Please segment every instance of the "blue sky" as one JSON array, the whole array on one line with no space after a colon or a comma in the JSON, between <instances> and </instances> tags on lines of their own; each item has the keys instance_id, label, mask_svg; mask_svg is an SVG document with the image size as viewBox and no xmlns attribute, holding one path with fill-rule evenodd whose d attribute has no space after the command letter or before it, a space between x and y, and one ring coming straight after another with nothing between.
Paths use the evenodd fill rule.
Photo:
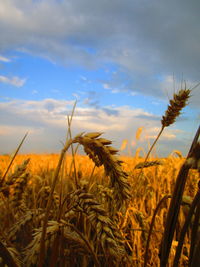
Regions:
<instances>
[{"instance_id":1,"label":"blue sky","mask_svg":"<svg viewBox=\"0 0 200 267\"><path fill-rule=\"evenodd\" d=\"M104 136L114 141L114 146L119 148L123 140L127 138L132 154L141 146L147 151L148 142L152 143L159 131L161 118L167 107L168 101L181 86L182 81L186 80L186 84L190 89L200 81L199 69L200 55L200 38L199 29L200 21L198 12L200 5L198 1L182 1L113 0L108 1L80 0L47 0L0 0L0 153L12 153L27 130L29 134L21 152L45 153L58 152L61 148L60 141L65 139L67 120L76 99L77 104L73 120L72 131L74 135L80 132L103 131ZM166 128L156 150L157 156L166 156L174 150L179 150L186 154L199 123L200 115L199 101L200 97L200 86L193 90L189 105L174 125ZM144 128L139 143L135 139L135 134L139 126Z\"/></svg>"}]
</instances>

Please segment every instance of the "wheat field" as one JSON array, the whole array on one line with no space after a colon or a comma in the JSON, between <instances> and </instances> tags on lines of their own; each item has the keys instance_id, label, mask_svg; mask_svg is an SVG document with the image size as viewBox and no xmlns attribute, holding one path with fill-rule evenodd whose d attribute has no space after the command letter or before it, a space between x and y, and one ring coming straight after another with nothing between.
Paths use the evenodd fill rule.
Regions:
<instances>
[{"instance_id":1,"label":"wheat field","mask_svg":"<svg viewBox=\"0 0 200 267\"><path fill-rule=\"evenodd\" d=\"M70 227L67 223L73 224L87 239L98 259L99 266L111 266L123 252L120 246L125 246L127 256L123 259L124 263L119 263L119 266L144 266L144 253L150 224L155 208L163 196L170 195L173 189L178 172L184 160L175 154L163 160L157 165L144 168L141 178L137 179L140 168L136 168L142 162L142 158L132 157L123 157L119 159L124 161L122 166L128 177L131 187L131 199L125 211L117 211L113 221L112 217L113 193L109 186L109 181L102 167L98 168L87 156L75 155L76 173L81 192L75 190L73 156L67 155L63 166L62 175L53 196L53 203L49 219L48 232L48 237L46 241L46 254L45 258L46 266L50 266L51 258L55 257L60 266L93 266L91 251L84 242L84 239L71 229L68 233ZM2 192L0 205L1 233L4 242L17 266L24 266L36 266L38 261L39 237L41 230L42 221L59 155L30 155L17 155L8 177L17 176L15 182ZM168 199L161 207L157 215L150 243L148 266L159 266L159 247L164 229L164 224L169 203ZM191 170L186 186L184 198L186 204L182 207L175 235L180 235L180 230L188 211L188 206L196 193L199 176L197 170ZM181 266L187 266L189 251L189 237L185 237L184 248L181 258ZM9 156L0 156L1 174L9 162ZM62 235L64 247L58 249L57 241L59 230ZM177 244L174 240L169 262L171 266ZM58 224L60 204L66 201ZM93 206L100 209L94 212L88 208ZM104 248L98 244L99 239L103 239ZM85 194L82 199L75 198L80 194ZM71 208L75 200L77 207ZM25 165L26 159L30 159L29 163ZM102 261L102 255L106 257ZM102 235L97 238L97 234ZM33 233L35 238L31 237ZM118 248L119 252L114 249Z\"/></svg>"},{"instance_id":2,"label":"wheat field","mask_svg":"<svg viewBox=\"0 0 200 267\"><path fill-rule=\"evenodd\" d=\"M23 140L13 156L7 155L0 155L0 266L21 266L25 267L34 266L84 267L101 266L145 266L174 266L199 266L200 236L199 224L200 212L200 188L199 181L200 159L199 128L194 139L187 157L183 157L179 151L175 151L166 158L153 158L150 153L164 129L173 123L188 99L190 90L181 90L174 97L161 121L161 130L151 148L145 156L141 157L137 150L134 156L128 157L122 157L117 149L112 146L112 142L104 138L102 134L97 132L82 134L72 137L70 130L70 119L68 118L69 127L68 136L60 154L30 154L24 155L18 153ZM84 148L85 155L79 155L77 150L80 145ZM138 129L135 137L139 139L142 129ZM126 145L127 140L122 143L123 150Z\"/></svg>"}]
</instances>

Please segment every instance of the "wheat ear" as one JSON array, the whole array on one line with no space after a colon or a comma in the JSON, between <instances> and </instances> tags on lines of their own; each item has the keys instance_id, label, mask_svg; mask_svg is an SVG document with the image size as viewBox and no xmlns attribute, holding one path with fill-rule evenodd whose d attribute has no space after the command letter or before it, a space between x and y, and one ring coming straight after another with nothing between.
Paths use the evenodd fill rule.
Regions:
<instances>
[{"instance_id":1,"label":"wheat ear","mask_svg":"<svg viewBox=\"0 0 200 267\"><path fill-rule=\"evenodd\" d=\"M28 132L27 132L20 143L15 152L12 158L11 159L11 160L2 178L0 182L0 187L3 185L4 181L9 170L14 160L22 145L24 141L28 134Z\"/></svg>"},{"instance_id":2,"label":"wheat ear","mask_svg":"<svg viewBox=\"0 0 200 267\"><path fill-rule=\"evenodd\" d=\"M84 189L75 191L72 196L73 200L76 204L74 206L74 210L82 212L86 215L89 220L96 230L97 240L99 240L103 249L106 253L111 255L115 258L121 259L125 255L125 251L123 243L123 238L118 231L117 227L108 215L107 211L97 202L93 194L85 192Z\"/></svg>"},{"instance_id":3,"label":"wheat ear","mask_svg":"<svg viewBox=\"0 0 200 267\"><path fill-rule=\"evenodd\" d=\"M148 168L149 167L163 165L163 162L159 160L154 160L156 161L149 161L138 163L135 167L135 169Z\"/></svg>"},{"instance_id":4,"label":"wheat ear","mask_svg":"<svg viewBox=\"0 0 200 267\"><path fill-rule=\"evenodd\" d=\"M130 199L130 186L127 177L128 175L123 171L121 166L122 162L116 156L117 150L110 145L112 142L109 140L102 138L98 137L102 134L98 132L96 133L89 133L84 135L80 135L74 139L74 142L77 142L83 145L85 151L94 162L97 167L103 165L105 170L106 175L108 175L111 180L110 185L114 190L114 196L116 207L118 209L122 207L124 201Z\"/></svg>"},{"instance_id":5,"label":"wheat ear","mask_svg":"<svg viewBox=\"0 0 200 267\"><path fill-rule=\"evenodd\" d=\"M2 188L0 188L0 192L2 192L3 193L5 197L7 197L9 196L9 192L10 186L16 183L17 179L19 179L25 172L27 168L28 164L30 160L31 159L27 159L23 161L22 164L17 165L13 173L9 174L7 177L6 182L5 180L2 186Z\"/></svg>"},{"instance_id":6,"label":"wheat ear","mask_svg":"<svg viewBox=\"0 0 200 267\"><path fill-rule=\"evenodd\" d=\"M190 96L191 90L189 89L181 89L176 95L175 93L172 100L170 100L170 104L169 104L164 116L162 117L161 124L161 129L156 139L152 145L147 155L146 156L145 161L147 160L154 146L163 132L164 128L169 126L175 122L177 117L181 114L181 110L187 105L187 102Z\"/></svg>"},{"instance_id":7,"label":"wheat ear","mask_svg":"<svg viewBox=\"0 0 200 267\"><path fill-rule=\"evenodd\" d=\"M164 116L162 118L161 123L161 127L160 131L157 136L150 148L145 158L144 163L146 162L153 148L157 142L161 135L164 129L169 126L175 122L177 117L180 115L181 111L187 104L187 102L190 96L191 90L192 89L180 89L178 93L173 95L173 99L170 100L170 104L169 104ZM138 177L140 178L141 174L142 174L143 168L142 168L140 172Z\"/></svg>"}]
</instances>

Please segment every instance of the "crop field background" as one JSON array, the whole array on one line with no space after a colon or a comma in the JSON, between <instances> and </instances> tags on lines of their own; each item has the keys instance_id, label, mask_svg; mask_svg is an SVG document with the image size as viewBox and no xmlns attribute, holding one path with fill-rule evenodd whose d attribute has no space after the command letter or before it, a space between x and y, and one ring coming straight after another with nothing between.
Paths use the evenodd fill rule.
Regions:
<instances>
[{"instance_id":1,"label":"crop field background","mask_svg":"<svg viewBox=\"0 0 200 267\"><path fill-rule=\"evenodd\" d=\"M112 191L109 187L109 181L102 167L98 168L89 157L80 155L74 157L67 155L63 164L62 172L53 195L53 203L49 218L46 243L46 254L45 259L47 266L54 260L60 262L60 266L89 266L88 262L93 262L91 252L84 241L83 237L78 235L75 231L71 231L71 236L63 236L63 247L59 247L57 237L61 238L59 232L64 227L68 228L63 219L77 227L88 241L102 266L112 266L111 262L118 257L120 252L112 249L118 241L116 236L112 242L113 235L109 229L110 225L105 225L112 215L106 214L104 218L98 218L98 211L96 221L89 217L87 205L99 205L100 209L113 211L109 204L114 201ZM4 242L17 267L23 259L25 266L33 266L37 264L40 245L38 237L41 233L39 229L42 225L42 221L50 192L55 171L59 156L55 154L47 155L17 155L7 178L16 177L15 182L1 192L0 213L0 227L1 235L5 238ZM144 266L144 254L151 220L157 205L162 198L171 194L174 187L176 178L184 159L175 153L164 159L152 159L154 166L144 167L142 175L138 178L141 169L139 163L143 162L143 158L135 157L121 157L123 170L127 173L131 188L131 199L125 211L117 211L112 223L117 235L122 237L128 259L124 259L127 266ZM172 244L169 260L170 267L175 254L179 234L190 205L197 190L199 175L196 170L191 170L187 182L183 199L184 203L181 209L176 230L176 237ZM159 248L164 228L169 201L167 199L161 206L156 217L149 248L148 261L148 266L159 266ZM76 210L70 209L70 193L76 190L75 182L74 165L76 169L76 175L80 189L84 192L83 207ZM184 242L183 251L180 262L181 266L188 266L189 245L189 230ZM98 220L104 225L100 231L105 231L104 241L106 247L105 251L100 249L97 238ZM6 168L10 160L10 156L0 156L0 162L1 174ZM60 220L58 220L60 205L65 202L64 206ZM108 263L102 263L102 257L99 253L106 254ZM94 229L91 228L94 223ZM34 237L31 235L35 232Z\"/></svg>"}]
</instances>

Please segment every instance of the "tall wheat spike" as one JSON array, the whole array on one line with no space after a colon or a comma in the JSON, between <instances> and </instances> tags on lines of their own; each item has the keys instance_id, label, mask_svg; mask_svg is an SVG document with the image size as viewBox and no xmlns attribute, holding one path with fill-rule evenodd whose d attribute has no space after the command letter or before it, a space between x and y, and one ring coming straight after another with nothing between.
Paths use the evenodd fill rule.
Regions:
<instances>
[{"instance_id":1,"label":"tall wheat spike","mask_svg":"<svg viewBox=\"0 0 200 267\"><path fill-rule=\"evenodd\" d=\"M181 111L187 104L187 102L190 96L191 90L189 89L182 89L176 94L174 94L173 99L170 100L170 104L167 109L164 116L162 117L161 124L161 129L157 137L151 147L146 156L145 161L147 160L154 146L158 140L162 133L164 129L174 123L179 115L180 115Z\"/></svg>"},{"instance_id":2,"label":"tall wheat spike","mask_svg":"<svg viewBox=\"0 0 200 267\"><path fill-rule=\"evenodd\" d=\"M164 116L162 118L161 123L161 127L160 131L157 136L150 148L145 158L144 163L146 163L147 159L148 159L151 152L161 135L164 129L174 123L176 119L180 114L182 109L187 105L187 102L190 96L191 90L192 89L180 89L179 92L173 95L173 99L170 100L170 104L169 104ZM142 168L138 177L139 179L142 173L143 169L143 168Z\"/></svg>"},{"instance_id":3,"label":"tall wheat spike","mask_svg":"<svg viewBox=\"0 0 200 267\"><path fill-rule=\"evenodd\" d=\"M170 105L168 105L168 109L166 110L165 114L162 118L161 123L163 128L166 127L167 127L174 123L176 119L180 114L182 109L185 107L190 96L191 90L189 89L182 89L176 94L174 94L174 96L172 100L170 100Z\"/></svg>"}]
</instances>

